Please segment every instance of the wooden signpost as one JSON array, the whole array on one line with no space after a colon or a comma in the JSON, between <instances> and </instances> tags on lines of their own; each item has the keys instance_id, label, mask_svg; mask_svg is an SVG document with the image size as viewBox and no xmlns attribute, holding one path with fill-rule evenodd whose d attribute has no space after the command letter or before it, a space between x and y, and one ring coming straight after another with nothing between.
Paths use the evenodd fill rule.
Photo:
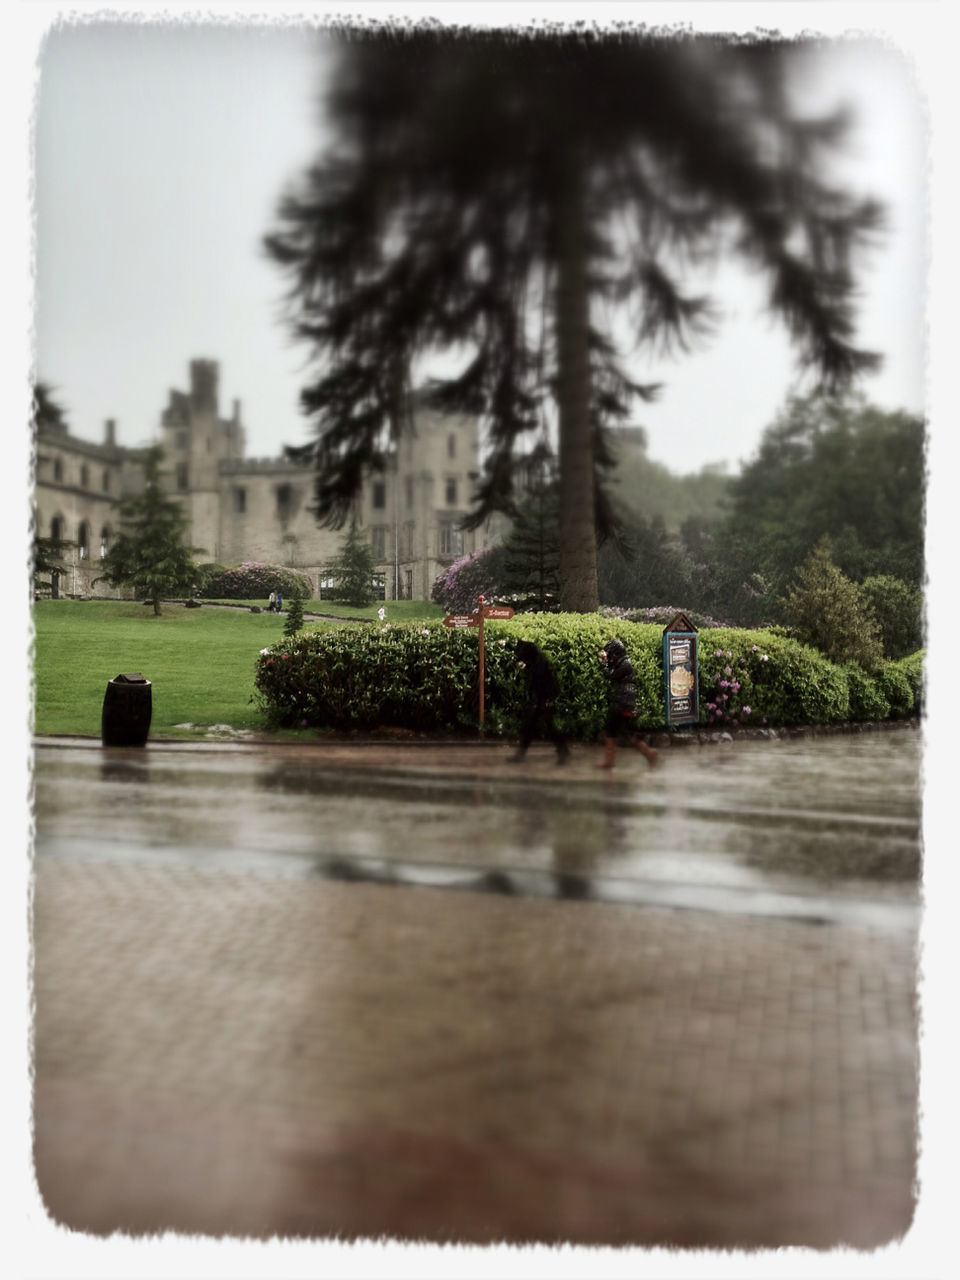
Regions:
<instances>
[{"instance_id":1,"label":"wooden signpost","mask_svg":"<svg viewBox=\"0 0 960 1280\"><path fill-rule=\"evenodd\" d=\"M514 616L514 610L508 606L485 605L482 593L478 598L478 609L470 614L449 614L443 620L444 625L453 628L477 626L479 630L478 640L479 654L479 722L482 727L484 720L484 673L485 661L484 638L484 623L485 619L506 620Z\"/></svg>"}]
</instances>

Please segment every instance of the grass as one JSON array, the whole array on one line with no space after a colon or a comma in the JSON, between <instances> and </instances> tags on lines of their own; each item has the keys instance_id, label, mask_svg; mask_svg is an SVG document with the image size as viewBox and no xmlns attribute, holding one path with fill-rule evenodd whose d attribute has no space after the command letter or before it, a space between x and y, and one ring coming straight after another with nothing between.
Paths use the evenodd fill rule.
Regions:
<instances>
[{"instance_id":1,"label":"grass","mask_svg":"<svg viewBox=\"0 0 960 1280\"><path fill-rule=\"evenodd\" d=\"M166 604L159 619L142 604L110 601L45 600L34 604L34 732L38 734L79 734L99 737L101 713L107 682L121 672L140 672L153 683L151 734L189 738L200 735L212 724L226 724L238 729L264 729L264 721L252 699L255 661L260 649L282 639L285 617L266 613L254 614L247 608L187 608L177 604ZM437 618L443 613L434 605L407 601L386 603L387 619ZM341 625L307 620L305 631ZM187 722L196 728L188 730L174 728ZM322 601L324 613L334 609ZM352 612L340 606L341 617ZM368 614L376 619L376 605Z\"/></svg>"}]
</instances>

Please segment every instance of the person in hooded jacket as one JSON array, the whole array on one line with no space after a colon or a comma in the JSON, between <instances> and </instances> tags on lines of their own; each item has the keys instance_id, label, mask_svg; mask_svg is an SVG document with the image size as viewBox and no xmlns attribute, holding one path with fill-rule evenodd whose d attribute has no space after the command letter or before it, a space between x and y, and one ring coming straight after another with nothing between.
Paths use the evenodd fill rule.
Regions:
<instances>
[{"instance_id":1,"label":"person in hooded jacket","mask_svg":"<svg viewBox=\"0 0 960 1280\"><path fill-rule=\"evenodd\" d=\"M546 736L556 745L558 764L566 761L570 754L570 749L564 737L554 722L553 706L558 690L556 678L550 663L537 645L530 641L520 640L516 647L516 654L519 664L525 673L527 685L527 710L521 730L519 745L513 757L514 762L523 760L535 733L538 723L542 721Z\"/></svg>"},{"instance_id":2,"label":"person in hooded jacket","mask_svg":"<svg viewBox=\"0 0 960 1280\"><path fill-rule=\"evenodd\" d=\"M656 763L658 753L639 736L636 721L636 691L633 667L622 641L613 637L606 642L600 654L606 676L610 683L610 698L605 730L605 755L598 767L613 768L618 740L626 733L628 745L642 753L651 767Z\"/></svg>"}]
</instances>

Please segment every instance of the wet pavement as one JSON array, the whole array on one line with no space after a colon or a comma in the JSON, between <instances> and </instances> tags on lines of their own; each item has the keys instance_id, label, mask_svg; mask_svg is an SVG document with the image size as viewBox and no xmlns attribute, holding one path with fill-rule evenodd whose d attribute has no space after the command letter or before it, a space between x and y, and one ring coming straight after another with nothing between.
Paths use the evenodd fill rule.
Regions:
<instances>
[{"instance_id":1,"label":"wet pavement","mask_svg":"<svg viewBox=\"0 0 960 1280\"><path fill-rule=\"evenodd\" d=\"M920 853L920 734L907 727L886 732L666 749L656 770L626 751L611 774L596 769L599 749L579 746L565 767L540 745L518 766L502 744L331 744L307 746L150 743L145 750L106 750L86 740L37 739L35 759L36 1172L53 1218L83 1231L392 1236L400 1239L749 1247L875 1245L899 1238L912 1221L916 1157L916 965Z\"/></svg>"}]
</instances>

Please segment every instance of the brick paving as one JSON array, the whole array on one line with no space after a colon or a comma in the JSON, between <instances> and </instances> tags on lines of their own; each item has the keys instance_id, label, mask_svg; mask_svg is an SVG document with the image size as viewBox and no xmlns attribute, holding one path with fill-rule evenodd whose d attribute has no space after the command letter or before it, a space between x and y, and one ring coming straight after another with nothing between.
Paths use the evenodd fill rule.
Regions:
<instances>
[{"instance_id":1,"label":"brick paving","mask_svg":"<svg viewBox=\"0 0 960 1280\"><path fill-rule=\"evenodd\" d=\"M399 1239L745 1247L871 1247L901 1238L913 1219L916 1148L916 959L913 933L632 906L462 894L447 891L48 856L37 859L34 898L36 1171L41 1195L54 1220L87 1233L175 1231L214 1235L391 1236Z\"/></svg>"}]
</instances>

